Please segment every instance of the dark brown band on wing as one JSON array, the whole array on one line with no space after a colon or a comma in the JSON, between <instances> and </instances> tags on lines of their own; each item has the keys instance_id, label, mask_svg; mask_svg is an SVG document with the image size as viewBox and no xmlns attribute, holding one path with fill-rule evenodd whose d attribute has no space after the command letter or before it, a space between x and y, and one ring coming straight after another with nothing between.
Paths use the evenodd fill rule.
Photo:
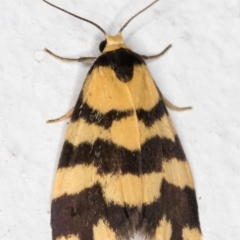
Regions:
<instances>
[{"instance_id":1,"label":"dark brown band on wing","mask_svg":"<svg viewBox=\"0 0 240 240\"><path fill-rule=\"evenodd\" d=\"M123 147L118 146L111 142L98 139L92 144L86 142L81 144L77 147L75 147L70 143L66 141L64 144L59 163L59 168L66 167L73 167L79 164L84 164L88 165L93 164L98 170L98 174L117 173L121 172L123 174L130 173L136 175L154 172L160 172L162 167L162 161L166 161L176 157L180 161L185 161L185 157L179 138L175 135L175 142L165 138L162 139L157 136L146 141L142 146L140 151L132 151L128 150Z\"/></svg>"},{"instance_id":2,"label":"dark brown band on wing","mask_svg":"<svg viewBox=\"0 0 240 240\"><path fill-rule=\"evenodd\" d=\"M112 110L105 114L103 114L97 110L94 109L87 105L89 104L86 103L84 103L80 105L80 107L74 109L74 112L71 120L74 121L76 121L82 118L87 122L90 124L93 123L99 126L101 126L105 128L105 129L109 129L114 121L118 121L129 116L131 116L135 113L134 112L133 110L122 111Z\"/></svg>"},{"instance_id":3,"label":"dark brown band on wing","mask_svg":"<svg viewBox=\"0 0 240 240\"><path fill-rule=\"evenodd\" d=\"M133 219L136 219L137 211L137 207L123 207L113 204L106 204L105 199L104 201L101 185L96 184L92 187L87 189L76 195L72 196L65 195L57 199L52 201L51 214L51 221L53 237L54 240L60 236L66 236L71 234L79 236L81 240L93 240L93 225L97 225L98 219L103 219L107 220L111 228L115 231L120 235L127 236L129 232L133 229L132 224Z\"/></svg>"},{"instance_id":4,"label":"dark brown band on wing","mask_svg":"<svg viewBox=\"0 0 240 240\"><path fill-rule=\"evenodd\" d=\"M164 102L160 99L156 105L149 111L144 110L142 109L138 109L136 110L137 116L139 120L143 121L146 126L150 127L156 120L161 119L164 115L168 115L168 113L165 106Z\"/></svg>"},{"instance_id":5,"label":"dark brown band on wing","mask_svg":"<svg viewBox=\"0 0 240 240\"><path fill-rule=\"evenodd\" d=\"M144 232L153 234L155 229L157 228L161 219L165 216L167 220L171 222L172 228L172 235L171 240L183 240L182 236L182 232L183 228L187 227L192 228L197 228L201 232L200 228L200 224L198 214L198 207L197 203L195 190L190 188L191 187L186 187L183 189L168 183L166 180L163 180L162 185L160 191L162 196L153 203L149 205L143 205L142 211L144 222L143 221Z\"/></svg>"},{"instance_id":6,"label":"dark brown band on wing","mask_svg":"<svg viewBox=\"0 0 240 240\"><path fill-rule=\"evenodd\" d=\"M133 115L135 111L130 109L126 111L122 111L112 110L104 114L94 109L87 104L82 102L82 97L80 96L74 110L71 121L75 122L82 118L87 122L91 124L92 123L104 127L105 129L109 129L114 121L118 121L124 118L126 118ZM141 109L137 109L136 111L138 119L142 121L146 126L150 127L156 121L160 119L166 114L168 115L168 113L164 104L162 100L158 100L160 101L149 111L148 111Z\"/></svg>"},{"instance_id":7,"label":"dark brown band on wing","mask_svg":"<svg viewBox=\"0 0 240 240\"><path fill-rule=\"evenodd\" d=\"M124 207L116 204L106 202L103 196L103 193L101 185L97 184L90 188L85 189L81 193L74 195L65 195L53 200L52 205L51 223L53 231L53 240L60 236L66 236L71 234L79 236L81 240L93 240L93 227L100 219L104 219L109 225L112 230L119 236L121 236L125 239L129 239L131 233L138 230L145 236L153 236L158 226L160 221L164 218L171 223L172 229L172 233L171 240L183 240L182 233L183 229L187 227L191 229L193 228L198 229L201 233L198 217L196 196L194 190L188 187L182 189L169 183L164 179L159 190L161 193L160 197L152 203L147 205L143 203L142 211L135 206L130 207L126 204Z\"/></svg>"}]
</instances>

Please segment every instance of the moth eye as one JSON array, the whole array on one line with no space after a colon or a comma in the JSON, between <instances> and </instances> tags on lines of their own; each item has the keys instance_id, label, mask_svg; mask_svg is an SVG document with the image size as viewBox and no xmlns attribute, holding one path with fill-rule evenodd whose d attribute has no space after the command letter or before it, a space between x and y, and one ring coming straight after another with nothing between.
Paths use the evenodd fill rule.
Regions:
<instances>
[{"instance_id":1,"label":"moth eye","mask_svg":"<svg viewBox=\"0 0 240 240\"><path fill-rule=\"evenodd\" d=\"M107 41L106 40L102 41L99 45L99 48L100 52L103 52L104 48L106 47Z\"/></svg>"}]
</instances>

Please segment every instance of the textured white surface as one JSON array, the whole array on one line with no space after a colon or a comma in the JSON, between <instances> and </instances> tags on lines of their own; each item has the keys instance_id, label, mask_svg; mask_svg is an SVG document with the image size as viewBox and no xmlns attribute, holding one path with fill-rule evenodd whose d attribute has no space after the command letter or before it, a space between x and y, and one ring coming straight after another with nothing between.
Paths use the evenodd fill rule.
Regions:
<instances>
[{"instance_id":1,"label":"textured white surface","mask_svg":"<svg viewBox=\"0 0 240 240\"><path fill-rule=\"evenodd\" d=\"M201 223L205 240L237 240L240 235L240 118L240 0L162 0L136 19L125 29L123 34L127 43L134 51L144 54L155 54L172 42L173 48L162 58L148 63L151 73L164 95L175 104L181 106L192 105L194 109L185 113L170 112L180 137L195 178ZM51 240L51 231L49 223L52 185L64 137L66 122L47 125L44 120L58 117L68 111L75 103L85 76L90 66L86 64L66 63L57 60L41 51L46 47L58 54L66 57L95 56L99 54L98 45L103 39L102 33L94 27L59 11L40 0L1 0L0 9L0 154L0 239L19 240ZM127 19L150 2L145 0L131 1L90 0L86 1L66 0L58 1L51 1L65 9L95 21L109 33L114 34Z\"/></svg>"}]
</instances>

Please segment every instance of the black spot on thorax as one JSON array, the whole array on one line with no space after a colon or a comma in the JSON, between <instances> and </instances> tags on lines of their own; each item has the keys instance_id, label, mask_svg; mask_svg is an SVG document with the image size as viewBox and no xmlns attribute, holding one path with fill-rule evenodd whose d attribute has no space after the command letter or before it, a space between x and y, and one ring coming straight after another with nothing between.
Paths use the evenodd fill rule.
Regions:
<instances>
[{"instance_id":1,"label":"black spot on thorax","mask_svg":"<svg viewBox=\"0 0 240 240\"><path fill-rule=\"evenodd\" d=\"M114 51L107 52L102 54L95 62L89 72L90 74L94 68L96 68L100 66L104 66L109 67L114 70L115 73L117 77L120 81L127 82L131 80L133 76L133 70L135 65L139 65L144 64L145 66L145 63L142 57L136 53L130 50L122 48L121 48Z\"/></svg>"}]
</instances>

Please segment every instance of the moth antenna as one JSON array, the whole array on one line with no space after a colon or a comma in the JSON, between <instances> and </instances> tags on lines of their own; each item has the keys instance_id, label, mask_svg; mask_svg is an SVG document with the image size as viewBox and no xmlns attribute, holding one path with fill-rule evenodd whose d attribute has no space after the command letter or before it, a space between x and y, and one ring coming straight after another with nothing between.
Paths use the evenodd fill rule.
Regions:
<instances>
[{"instance_id":1,"label":"moth antenna","mask_svg":"<svg viewBox=\"0 0 240 240\"><path fill-rule=\"evenodd\" d=\"M87 19L76 15L61 8L57 6L52 4L45 0L43 0L44 2L52 6L53 7L54 7L60 10L73 16L89 23L95 26L104 33L105 36L106 34L105 30L95 23Z\"/></svg>"},{"instance_id":2,"label":"moth antenna","mask_svg":"<svg viewBox=\"0 0 240 240\"><path fill-rule=\"evenodd\" d=\"M154 4L160 0L156 0L143 9L130 18L121 28L119 31L120 34L126 26L136 17L143 12L149 8Z\"/></svg>"}]
</instances>

